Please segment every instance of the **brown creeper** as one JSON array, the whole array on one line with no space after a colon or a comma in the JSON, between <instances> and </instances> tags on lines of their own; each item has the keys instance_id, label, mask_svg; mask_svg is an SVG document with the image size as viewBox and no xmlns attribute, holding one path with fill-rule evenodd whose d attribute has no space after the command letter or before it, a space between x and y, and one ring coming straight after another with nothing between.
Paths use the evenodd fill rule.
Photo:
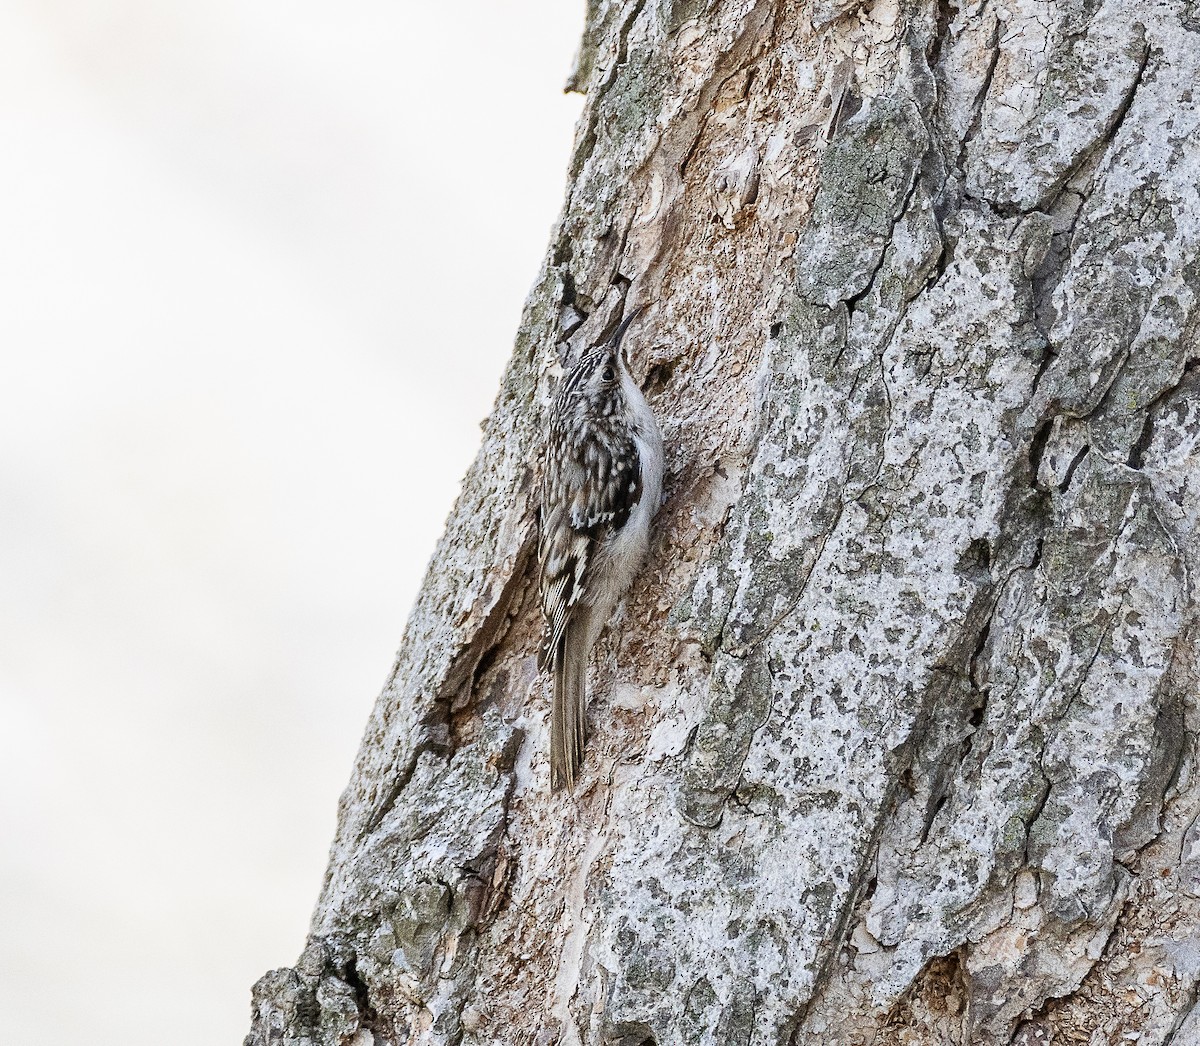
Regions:
<instances>
[{"instance_id":1,"label":"brown creeper","mask_svg":"<svg viewBox=\"0 0 1200 1046\"><path fill-rule=\"evenodd\" d=\"M550 669L553 680L550 765L552 789L573 788L586 743L586 672L588 653L640 568L648 547L651 522L661 500L664 461L662 442L657 423L620 350L622 336L641 308L625 319L605 345L589 350L562 380L550 416L541 495L539 556L542 606L547 626L540 667Z\"/></svg>"}]
</instances>

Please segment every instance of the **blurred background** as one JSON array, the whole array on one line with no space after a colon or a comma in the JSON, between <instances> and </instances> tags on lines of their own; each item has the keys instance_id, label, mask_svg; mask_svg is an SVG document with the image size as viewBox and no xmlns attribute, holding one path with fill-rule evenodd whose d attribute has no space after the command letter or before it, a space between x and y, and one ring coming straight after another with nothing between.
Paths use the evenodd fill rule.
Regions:
<instances>
[{"instance_id":1,"label":"blurred background","mask_svg":"<svg viewBox=\"0 0 1200 1046\"><path fill-rule=\"evenodd\" d=\"M445 3L385 0L0 0L0 685L0 1023L6 1043L216 1044L240 1042L248 1027L250 985L266 970L297 959L361 731L392 660L412 598L477 441L559 205L579 98L561 94L583 23L583 0Z\"/></svg>"}]
</instances>

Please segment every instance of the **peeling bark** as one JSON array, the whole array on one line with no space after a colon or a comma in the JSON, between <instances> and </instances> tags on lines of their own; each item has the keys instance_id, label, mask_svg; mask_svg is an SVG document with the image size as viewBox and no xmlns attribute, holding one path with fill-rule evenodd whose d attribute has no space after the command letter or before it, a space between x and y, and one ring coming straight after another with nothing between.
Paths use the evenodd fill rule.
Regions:
<instances>
[{"instance_id":1,"label":"peeling bark","mask_svg":"<svg viewBox=\"0 0 1200 1046\"><path fill-rule=\"evenodd\" d=\"M439 546L340 806L338 832L304 956L256 984L249 1044L888 1044L1200 1042L1193 1006L1200 977L1200 795L1196 568L1200 565L1200 112L1200 21L1188 0L888 0L802 4L776 0L594 0L569 87L587 92L564 207L479 453ZM669 480L650 564L592 661L592 741L575 796L548 793L548 688L535 671L540 628L531 556L541 424L557 371L631 302L657 302L630 339L633 359L666 436Z\"/></svg>"}]
</instances>

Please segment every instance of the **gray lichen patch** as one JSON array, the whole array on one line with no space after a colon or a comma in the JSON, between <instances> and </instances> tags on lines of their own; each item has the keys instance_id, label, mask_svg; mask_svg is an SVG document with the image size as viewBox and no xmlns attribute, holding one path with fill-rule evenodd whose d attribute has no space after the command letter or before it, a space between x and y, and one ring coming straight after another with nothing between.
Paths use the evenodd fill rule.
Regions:
<instances>
[{"instance_id":1,"label":"gray lichen patch","mask_svg":"<svg viewBox=\"0 0 1200 1046\"><path fill-rule=\"evenodd\" d=\"M374 831L359 843L352 858L342 862L327 887L327 902L313 923L310 953L329 956L321 970L306 979L303 964L294 972L276 970L269 985L260 985L267 1025L280 1021L294 1026L291 1035L299 1039L304 1020L319 1020L320 1034L309 1028L313 1043L341 1043L360 1029L405 1028L430 1043L457 1043L462 1039L461 1010L477 976L477 934L489 908L497 856L504 830L513 781L511 772L519 737L511 728L493 720L485 725L478 742L462 750L448 765L432 753L421 756L407 787ZM441 806L448 792L470 799L470 807L447 819ZM350 1014L331 1026L332 1013L342 1013L347 978L355 983ZM273 1041L268 1030L261 1042Z\"/></svg>"},{"instance_id":2,"label":"gray lichen patch","mask_svg":"<svg viewBox=\"0 0 1200 1046\"><path fill-rule=\"evenodd\" d=\"M764 654L758 650L751 650L741 659L722 652L714 665L713 676L705 718L701 721L689 753L679 795L679 809L688 820L705 827L715 827L719 821L726 801L738 787L743 763L756 731L763 725L769 712L774 684L768 672Z\"/></svg>"},{"instance_id":3,"label":"gray lichen patch","mask_svg":"<svg viewBox=\"0 0 1200 1046\"><path fill-rule=\"evenodd\" d=\"M1161 724L1162 687L1181 624L1182 591L1151 564L1162 562L1164 536L1135 487L1110 474L1088 469L1065 504L1036 570L1014 574L992 613L988 646L977 670L987 693L985 714L939 810L918 841L884 838L880 847L879 883L865 922L875 938L896 948L886 978L903 987L927 959L999 931L993 899L1004 896L1020 867L1032 868L1038 877L1039 926L1024 928L1022 954L1042 956L1038 975L1054 995L1069 990L1083 973L1060 959L1092 938L1106 911L1115 919L1123 894L1114 841L1134 823L1142 785L1161 788L1177 762L1180 739ZM1008 1027L1024 1005L976 1015L983 1026ZM1149 623L1147 602L1166 599L1165 612ZM1085 512L1095 527L1085 534L1071 525ZM971 959L989 948L985 937ZM1110 739L1101 750L1095 744L1101 735Z\"/></svg>"},{"instance_id":4,"label":"gray lichen patch","mask_svg":"<svg viewBox=\"0 0 1200 1046\"><path fill-rule=\"evenodd\" d=\"M980 132L970 143L966 171L968 192L1001 207L1025 211L1045 207L1091 151L1100 148L1124 116L1143 74L1148 54L1145 25L1131 20L1127 4L1112 0L1093 10L1094 5L1080 2L1059 4L1057 24L1048 24L1040 3L1005 2L998 5L1004 31L996 45L999 50L993 83L982 106ZM1032 73L1034 90L1012 90L1013 81L1022 85Z\"/></svg>"},{"instance_id":5,"label":"gray lichen patch","mask_svg":"<svg viewBox=\"0 0 1200 1046\"><path fill-rule=\"evenodd\" d=\"M1049 333L1056 356L1040 394L1076 417L1092 413L1101 403L1123 367L1132 358L1132 375L1181 366L1190 318L1196 309L1196 268L1200 236L1200 157L1183 143L1193 143L1200 134L1200 118L1194 106L1179 106L1193 88L1178 62L1153 61L1119 131L1074 228L1071 261L1055 293L1059 319ZM1109 409L1135 416L1168 383L1127 382Z\"/></svg>"},{"instance_id":6,"label":"gray lichen patch","mask_svg":"<svg viewBox=\"0 0 1200 1046\"><path fill-rule=\"evenodd\" d=\"M892 227L904 207L929 140L921 115L910 97L879 95L843 127L825 153L821 165L821 187L814 202L812 214L796 249L803 260L800 279L801 294L814 303L829 306L856 296L866 289L891 239Z\"/></svg>"}]
</instances>

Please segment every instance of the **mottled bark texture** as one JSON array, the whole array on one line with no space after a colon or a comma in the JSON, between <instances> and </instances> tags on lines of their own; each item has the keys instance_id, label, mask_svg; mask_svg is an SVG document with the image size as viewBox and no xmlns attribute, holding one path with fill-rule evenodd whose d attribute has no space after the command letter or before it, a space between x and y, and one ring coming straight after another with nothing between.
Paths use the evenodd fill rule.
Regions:
<instances>
[{"instance_id":1,"label":"mottled bark texture","mask_svg":"<svg viewBox=\"0 0 1200 1046\"><path fill-rule=\"evenodd\" d=\"M373 1044L1002 1044L1199 1042L1200 799L1196 576L1200 566L1200 309L1200 14L1193 0L811 0L594 0L572 82L587 92L565 205L478 457L438 549L343 799L328 872L303 957L255 986L252 1043ZM540 627L532 555L542 421L559 361L594 340L625 306L655 302L628 342L666 436L669 478L650 563L592 662L591 743L576 795L548 793L548 686L534 671Z\"/></svg>"}]
</instances>

